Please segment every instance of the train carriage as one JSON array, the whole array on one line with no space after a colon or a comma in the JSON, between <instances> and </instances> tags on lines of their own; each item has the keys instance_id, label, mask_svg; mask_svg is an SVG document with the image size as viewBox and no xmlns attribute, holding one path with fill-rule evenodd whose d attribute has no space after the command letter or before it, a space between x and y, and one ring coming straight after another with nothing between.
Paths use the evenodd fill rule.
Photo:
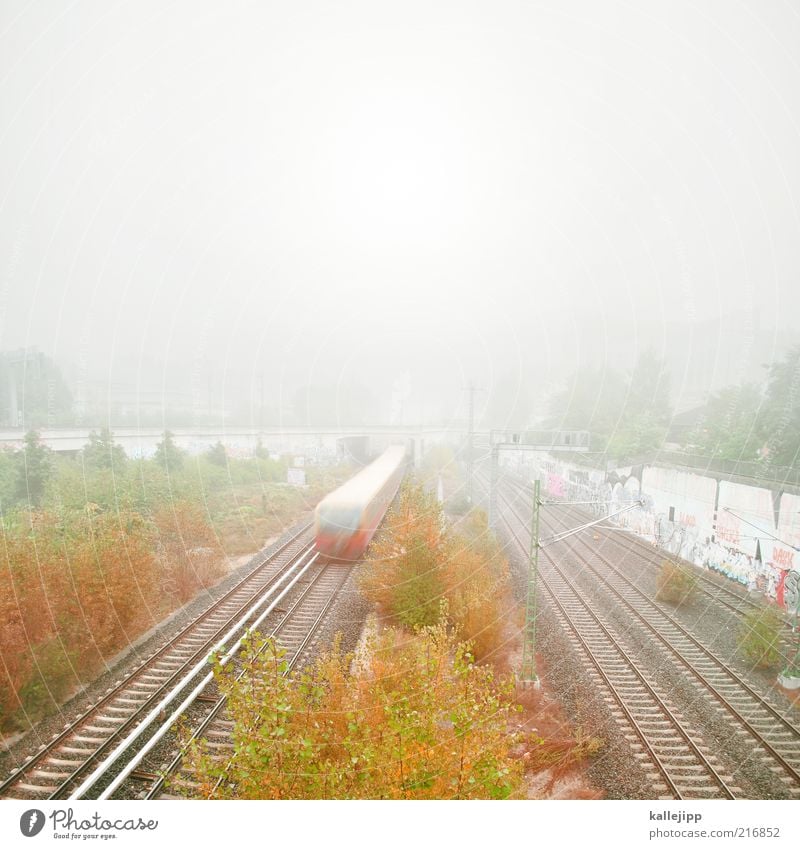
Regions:
<instances>
[{"instance_id":1,"label":"train carriage","mask_svg":"<svg viewBox=\"0 0 800 849\"><path fill-rule=\"evenodd\" d=\"M315 535L317 551L332 559L348 562L356 562L361 558L393 499L401 482L405 469L406 450L404 446L391 446L377 459L336 490L325 497L317 506L315 513Z\"/></svg>"}]
</instances>

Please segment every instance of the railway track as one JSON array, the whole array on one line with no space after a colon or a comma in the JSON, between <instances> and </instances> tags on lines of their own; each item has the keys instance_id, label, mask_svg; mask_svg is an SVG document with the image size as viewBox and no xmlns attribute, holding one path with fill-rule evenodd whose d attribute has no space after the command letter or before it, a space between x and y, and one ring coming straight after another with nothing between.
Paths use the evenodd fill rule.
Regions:
<instances>
[{"instance_id":1,"label":"railway track","mask_svg":"<svg viewBox=\"0 0 800 849\"><path fill-rule=\"evenodd\" d=\"M705 769L701 795L719 795L720 785L707 766L695 763L699 751L707 760L710 747L701 741L692 728L675 729L673 756L663 759L659 747L669 736L651 737L638 706L652 707L641 693L643 674L636 659L644 645L660 654L659 668L670 668L707 708L715 712L739 739L744 738L749 751L748 760L780 783L776 795L800 797L800 731L792 720L725 663L704 647L692 634L637 587L618 568L577 534L571 545L561 541L551 551L540 549L546 564L539 574L557 615L573 643L587 656L612 704L612 713L618 721L627 720L626 736L633 745L630 732L640 741L646 735L653 745L651 751L635 752L638 758L643 754L655 768L650 777L663 773L659 763L673 773L681 761L693 765L696 774ZM615 630L610 620L599 613L598 592L606 596L608 608L622 610L626 627ZM525 520L502 490L498 493L520 527L525 527ZM740 795L739 778L720 776L728 787L721 794ZM510 528L518 543L526 552L530 534ZM592 584L585 593L572 575L584 575ZM626 669L624 661L608 646L609 638L630 663ZM675 783L682 798L686 797L679 770ZM696 742L691 752L685 752L685 734ZM570 559L571 575L562 564ZM669 699L662 693L664 705L670 709ZM587 593L592 601L591 610L584 598ZM554 524L553 516L546 514L545 521ZM624 690L623 682L628 681L632 689ZM740 762L732 772L736 773L744 765ZM658 690L653 681L643 682ZM666 781L668 792L676 792ZM624 672L619 682L613 677ZM586 550L579 554L577 545ZM720 775L712 760L711 767Z\"/></svg>"},{"instance_id":2,"label":"railway track","mask_svg":"<svg viewBox=\"0 0 800 849\"><path fill-rule=\"evenodd\" d=\"M568 639L579 655L589 659L588 671L638 761L652 783L653 794L662 799L736 798L742 793L732 776L725 774L709 746L689 724L656 682L647 678L639 669L635 659L636 652L604 617L594 610L571 578L558 568L554 560L545 554L550 569L540 567L539 575L542 587ZM502 515L508 531L524 554L530 537L522 519L512 506L516 525Z\"/></svg>"},{"instance_id":3,"label":"railway track","mask_svg":"<svg viewBox=\"0 0 800 849\"><path fill-rule=\"evenodd\" d=\"M615 528L610 531L604 528L599 528L599 533L603 534L604 541L615 549L636 557L640 562L644 562L656 569L660 568L665 559L678 560L692 569L702 590L713 602L740 616L759 609L763 604L763 599L755 600L742 594L743 585L739 584L739 591L724 585L723 581L728 582L732 580L719 573L717 581L710 577L694 564L666 551L657 554L658 549L623 528ZM565 517L571 515L576 517L577 522L586 521L585 514L581 515L577 508L566 508ZM787 628L792 626L786 621Z\"/></svg>"},{"instance_id":4,"label":"railway track","mask_svg":"<svg viewBox=\"0 0 800 849\"><path fill-rule=\"evenodd\" d=\"M81 795L88 793L87 778L97 772L98 764L112 765L118 773L128 747L132 756L148 737L153 738L163 726L167 712L207 673L209 655L213 650L228 646L249 628L264 606L285 593L286 588L294 584L298 573L305 574L313 560L311 524L302 528L240 581L128 675L116 682L99 701L71 723L0 783L0 798L45 799L73 798L77 788L83 788ZM99 776L95 776L92 785L104 786Z\"/></svg>"},{"instance_id":5,"label":"railway track","mask_svg":"<svg viewBox=\"0 0 800 849\"><path fill-rule=\"evenodd\" d=\"M286 611L278 611L280 618L278 623L268 631L268 635L276 640L286 653L286 676L302 667L311 655L317 635L328 613L344 587L350 574L350 569L337 565L327 565L320 568L291 606ZM233 735L233 723L225 714L226 696L219 696L189 738L163 771L153 779L143 798L171 798L164 789L185 790L194 793L199 786L190 773L181 775L180 771L184 756L190 744L202 738L219 753L230 754L230 759L226 768L226 773L235 757ZM215 791L225 779L225 773L215 783ZM237 680L247 674L248 669L240 669Z\"/></svg>"},{"instance_id":6,"label":"railway track","mask_svg":"<svg viewBox=\"0 0 800 849\"><path fill-rule=\"evenodd\" d=\"M683 673L691 685L700 687L701 697L750 735L755 746L753 754L779 777L792 797L800 797L800 730L789 714L767 695L760 693L726 662L707 648L685 627L661 605L655 602L606 557L576 534L573 546L562 544L593 579L592 585L605 593L629 615L629 621L642 629L651 646L658 646L665 660ZM545 517L545 523L554 524L551 515ZM560 518L558 524L564 529L568 526ZM583 554L577 555L576 546L583 548Z\"/></svg>"},{"instance_id":7,"label":"railway track","mask_svg":"<svg viewBox=\"0 0 800 849\"><path fill-rule=\"evenodd\" d=\"M658 554L651 545L623 528L615 528L611 531L596 525L594 531L603 535L603 542L636 558L654 568L659 568L665 559L677 559L692 568L702 590L713 602L740 616L761 609L764 601L749 598L720 582L732 580L720 575L718 581L705 574L693 564L665 551ZM591 518L599 518L573 505L566 505L562 508L566 515L572 514L576 519L575 524L580 524ZM506 477L504 483L532 497L532 487L528 484ZM791 623L784 620L786 629L791 630Z\"/></svg>"}]
</instances>

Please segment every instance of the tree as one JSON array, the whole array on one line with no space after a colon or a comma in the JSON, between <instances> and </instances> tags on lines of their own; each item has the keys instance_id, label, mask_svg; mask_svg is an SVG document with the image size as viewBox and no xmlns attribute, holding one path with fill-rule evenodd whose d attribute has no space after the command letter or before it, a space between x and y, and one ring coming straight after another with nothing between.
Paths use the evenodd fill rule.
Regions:
<instances>
[{"instance_id":1,"label":"tree","mask_svg":"<svg viewBox=\"0 0 800 849\"><path fill-rule=\"evenodd\" d=\"M404 483L401 488L396 504L385 518L381 531L370 547L370 556L361 574L361 586L366 595L397 621L407 627L430 625L437 621L439 614L439 599L443 597L444 588L439 564L447 561L450 541L440 506L434 494L427 492L421 484Z\"/></svg>"},{"instance_id":2,"label":"tree","mask_svg":"<svg viewBox=\"0 0 800 849\"><path fill-rule=\"evenodd\" d=\"M669 395L670 380L663 363L652 351L645 351L639 356L628 380L624 402L620 410L619 423L609 439L608 450L619 462L652 453L663 446L668 431L671 414Z\"/></svg>"},{"instance_id":3,"label":"tree","mask_svg":"<svg viewBox=\"0 0 800 849\"><path fill-rule=\"evenodd\" d=\"M14 427L20 425L32 429L72 422L72 397L59 368L51 358L37 351L30 351L3 354L0 364L0 417ZM15 406L18 421L12 421Z\"/></svg>"},{"instance_id":4,"label":"tree","mask_svg":"<svg viewBox=\"0 0 800 849\"><path fill-rule=\"evenodd\" d=\"M626 414L634 417L646 415L655 423L667 426L671 417L670 394L670 378L663 362L652 350L647 350L639 355L629 379L625 408Z\"/></svg>"},{"instance_id":5,"label":"tree","mask_svg":"<svg viewBox=\"0 0 800 849\"><path fill-rule=\"evenodd\" d=\"M41 504L46 485L52 476L53 470L52 451L41 443L38 432L31 430L26 433L24 449L20 452L16 490L18 499L37 507Z\"/></svg>"},{"instance_id":6,"label":"tree","mask_svg":"<svg viewBox=\"0 0 800 849\"><path fill-rule=\"evenodd\" d=\"M593 448L604 450L619 421L625 398L625 384L621 375L612 369L599 369L583 368L573 373L568 379L564 388L551 397L549 415L544 426L555 429L576 430L588 430L592 434Z\"/></svg>"},{"instance_id":7,"label":"tree","mask_svg":"<svg viewBox=\"0 0 800 849\"><path fill-rule=\"evenodd\" d=\"M621 419L619 427L612 435L608 444L608 452L618 461L623 461L649 454L659 449L664 443L667 431L667 427L652 414L647 412L636 414L626 412Z\"/></svg>"},{"instance_id":8,"label":"tree","mask_svg":"<svg viewBox=\"0 0 800 849\"><path fill-rule=\"evenodd\" d=\"M541 740L510 729L515 710L511 681L497 681L490 667L474 663L469 643L459 642L443 620L410 636L390 630L368 639L357 661L340 651L338 638L332 649L294 678L289 673L289 656L271 639L245 638L241 675L213 656L215 677L233 724L233 752L191 742L184 767L198 798L279 799L504 799L524 796L523 759L511 756L515 747L537 751Z\"/></svg>"},{"instance_id":9,"label":"tree","mask_svg":"<svg viewBox=\"0 0 800 849\"><path fill-rule=\"evenodd\" d=\"M770 466L793 466L800 455L800 345L796 345L785 356L783 360L769 366L769 377L764 408L765 415L763 432L765 440L765 459Z\"/></svg>"},{"instance_id":10,"label":"tree","mask_svg":"<svg viewBox=\"0 0 800 849\"><path fill-rule=\"evenodd\" d=\"M369 557L360 569L360 586L366 597L397 622L408 628L430 625L443 616L472 644L473 655L480 660L501 655L504 642L503 630L515 610L507 561L493 534L489 530L486 514L479 510L473 510L459 522L455 530L446 523L436 497L421 484L403 484L396 506L391 509L369 551ZM442 599L446 602L444 612L441 606Z\"/></svg>"},{"instance_id":11,"label":"tree","mask_svg":"<svg viewBox=\"0 0 800 849\"><path fill-rule=\"evenodd\" d=\"M168 471L176 471L182 469L184 462L184 452L179 449L175 444L173 435L169 430L165 430L163 440L157 445L154 458L157 463L162 466Z\"/></svg>"},{"instance_id":12,"label":"tree","mask_svg":"<svg viewBox=\"0 0 800 849\"><path fill-rule=\"evenodd\" d=\"M227 454L224 445L218 440L217 443L210 447L206 453L206 457L212 464L223 467L227 466Z\"/></svg>"},{"instance_id":13,"label":"tree","mask_svg":"<svg viewBox=\"0 0 800 849\"><path fill-rule=\"evenodd\" d=\"M669 396L670 380L663 363L652 351L646 351L639 356L633 369L627 380L612 369L580 369L572 375L563 389L551 398L550 415L544 426L557 429L584 429L591 432L593 449L607 451L620 460L651 452L662 446L667 432L671 415Z\"/></svg>"},{"instance_id":14,"label":"tree","mask_svg":"<svg viewBox=\"0 0 800 849\"><path fill-rule=\"evenodd\" d=\"M758 387L751 384L727 386L710 396L702 416L689 439L692 448L707 456L738 461L756 461L764 440L763 432L764 422L764 399Z\"/></svg>"},{"instance_id":15,"label":"tree","mask_svg":"<svg viewBox=\"0 0 800 849\"><path fill-rule=\"evenodd\" d=\"M120 468L127 458L122 446L115 444L111 431L107 427L100 430L99 436L94 430L89 434L89 444L84 448L82 453L84 466L93 469L103 469Z\"/></svg>"},{"instance_id":16,"label":"tree","mask_svg":"<svg viewBox=\"0 0 800 849\"><path fill-rule=\"evenodd\" d=\"M0 449L0 515L14 505L16 501L18 466L18 459L14 452L4 449Z\"/></svg>"}]
</instances>

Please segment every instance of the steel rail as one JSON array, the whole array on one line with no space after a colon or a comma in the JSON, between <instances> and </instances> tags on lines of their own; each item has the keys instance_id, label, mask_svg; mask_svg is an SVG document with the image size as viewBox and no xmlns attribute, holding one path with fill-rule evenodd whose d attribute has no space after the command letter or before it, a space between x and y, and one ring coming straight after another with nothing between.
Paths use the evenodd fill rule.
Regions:
<instances>
[{"instance_id":1,"label":"steel rail","mask_svg":"<svg viewBox=\"0 0 800 849\"><path fill-rule=\"evenodd\" d=\"M226 645L266 603L267 607L237 640L233 647L227 650L221 661L223 665L229 661L233 653L238 650L245 635L249 634L271 611L313 564L319 556L315 553L305 564L304 561L314 549L312 545L297 557L289 568L284 571L279 582L271 588L271 592L253 605L215 646L214 651L226 649ZM153 708L132 733L122 740L114 751L70 794L69 799L81 799L130 748L154 722L159 721L160 716L190 684L193 679L209 664L207 658L196 665L181 684L177 686ZM162 724L158 730L129 762L112 782L97 798L105 799L137 765L177 720L185 708L190 704L213 677L213 672L206 675L201 681ZM272 593L279 585L292 576L294 571L298 571L284 589L273 600Z\"/></svg>"},{"instance_id":2,"label":"steel rail","mask_svg":"<svg viewBox=\"0 0 800 849\"><path fill-rule=\"evenodd\" d=\"M334 569L343 574L342 578L334 590L327 598L308 631L288 662L284 674L288 676L296 666L302 654L325 620L328 612L344 586L350 573L338 566L325 566L312 580L279 623L273 629L269 636L273 639L278 638L280 634L291 622L292 617L298 612L307 598L326 574L326 569ZM154 799L160 793L169 777L176 772L191 744L201 737L223 710L227 700L227 695L221 695L208 715L202 721L145 795L144 799ZM235 753L227 763L223 772L219 777L207 798L211 798L223 781L235 758ZM239 671L236 677L237 682L246 675L250 673L250 668L246 667ZM257 657L263 652L267 644L266 639L255 653Z\"/></svg>"},{"instance_id":3,"label":"steel rail","mask_svg":"<svg viewBox=\"0 0 800 849\"><path fill-rule=\"evenodd\" d=\"M653 547L629 530L620 526L613 535L607 532L604 536L611 544L630 554L639 556L643 560L656 568L660 567L665 557L682 562L691 568L703 586L703 592L720 605L740 615L745 615L749 611L759 611L769 600L758 601L738 593L731 588L712 580L703 568L687 560L664 549L661 558L656 554ZM785 629L791 629L792 625L776 607L780 614ZM721 573L715 572L721 580L732 582L734 580ZM731 598L734 602L725 600L724 596ZM733 582L737 586L744 586L739 582Z\"/></svg>"},{"instance_id":4,"label":"steel rail","mask_svg":"<svg viewBox=\"0 0 800 849\"><path fill-rule=\"evenodd\" d=\"M95 715L127 690L129 686L150 667L166 657L177 643L191 635L192 630L227 604L251 582L258 581L260 573L274 565L277 560L312 527L310 521L251 569L219 598L213 601L193 619L105 693L99 701L93 704L16 769L0 783L0 796L12 788L70 738ZM207 646L214 640L213 635L151 694L145 702L99 746L88 754L82 765L73 770L47 798L56 799L85 767L90 762L104 752L120 734L136 721L142 710L180 675L201 652L205 655ZM281 577L279 573L267 579L264 585L255 588L248 601L274 584ZM218 631L224 628L237 616L238 612L233 614L219 627Z\"/></svg>"},{"instance_id":5,"label":"steel rail","mask_svg":"<svg viewBox=\"0 0 800 849\"><path fill-rule=\"evenodd\" d=\"M677 658L683 667L688 671L710 691L725 710L732 715L800 786L800 773L768 739L752 725L751 720L732 704L708 676L696 668L662 632L645 617L640 609L626 599L620 591L606 580L591 564L585 563L604 588L618 598L668 651ZM706 648L685 628L671 616L651 603L652 608L673 626L679 634L722 670L734 683L757 703L758 707L764 710L787 730L800 740L800 730L770 704L727 664ZM627 580L609 561L598 555L599 559L615 573L626 585L627 589L632 590L648 602L647 596L632 583Z\"/></svg>"},{"instance_id":6,"label":"steel rail","mask_svg":"<svg viewBox=\"0 0 800 849\"><path fill-rule=\"evenodd\" d=\"M746 611L742 607L757 610L762 606L759 602L740 595L730 588L711 580L698 566L664 549L661 559L654 552L652 546L622 526L618 526L615 537L608 533L604 533L604 539L632 554L639 554L648 564L658 567L666 556L685 563L695 570L698 578L703 585L703 591L716 602L734 612L741 614ZM532 496L532 488L528 484L506 476L503 482L516 488ZM554 500L548 502L546 506L562 506L580 515L580 511L575 504ZM722 595L735 599L738 605L725 600ZM791 623L784 619L785 628L791 628ZM632 546L623 545L622 539L632 543ZM599 528L605 532L610 529ZM580 502L586 504L595 502Z\"/></svg>"},{"instance_id":7,"label":"steel rail","mask_svg":"<svg viewBox=\"0 0 800 849\"><path fill-rule=\"evenodd\" d=\"M772 757L799 785L800 773L752 724L719 690L717 686L688 659L680 651L661 631L646 618L642 611L625 598L620 591L607 581L589 561L582 558L570 547L571 552L595 575L601 586L614 595L681 665L715 697L717 703L731 715ZM590 553L620 579L627 589L633 591L644 603L645 609L650 609L672 626L678 633L733 681L736 686L756 702L757 706L766 712L800 741L800 730L771 705L734 670L701 643L678 621L654 602L605 557L578 536L575 541L589 549Z\"/></svg>"},{"instance_id":8,"label":"steel rail","mask_svg":"<svg viewBox=\"0 0 800 849\"><path fill-rule=\"evenodd\" d=\"M545 556L587 614L605 636L611 646L624 661L639 683L666 717L674 729L726 798L731 799L737 798L725 780L702 752L689 733L642 674L633 659L579 593L574 584L558 566L552 556L544 552ZM677 767L667 765L655 749L647 734L606 672L587 639L583 636L546 576L540 571L539 576L551 599L608 688L656 767L676 799L686 799L685 794L676 783L681 780L677 777L673 778L670 768L674 771ZM524 542L508 520L501 516L522 552L527 552ZM521 528L525 528L525 522L511 503L501 495L510 507Z\"/></svg>"}]
</instances>

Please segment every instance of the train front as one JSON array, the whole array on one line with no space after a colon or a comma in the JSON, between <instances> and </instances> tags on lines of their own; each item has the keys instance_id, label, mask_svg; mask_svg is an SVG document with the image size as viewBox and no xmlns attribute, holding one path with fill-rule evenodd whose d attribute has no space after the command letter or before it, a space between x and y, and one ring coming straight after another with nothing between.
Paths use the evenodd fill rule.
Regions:
<instances>
[{"instance_id":1,"label":"train front","mask_svg":"<svg viewBox=\"0 0 800 849\"><path fill-rule=\"evenodd\" d=\"M366 547L361 525L362 509L361 505L339 500L334 493L318 503L315 513L315 528L316 548L323 555L334 560L353 562L358 560Z\"/></svg>"}]
</instances>

